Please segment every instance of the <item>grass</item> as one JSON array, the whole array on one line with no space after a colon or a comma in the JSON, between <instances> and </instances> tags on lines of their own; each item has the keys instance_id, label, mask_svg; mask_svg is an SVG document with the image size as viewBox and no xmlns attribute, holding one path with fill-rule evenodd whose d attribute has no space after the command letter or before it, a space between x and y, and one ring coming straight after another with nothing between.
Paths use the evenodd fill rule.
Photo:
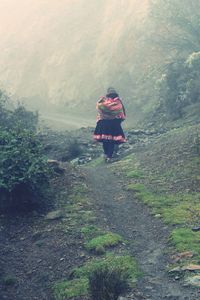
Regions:
<instances>
[{"instance_id":1,"label":"grass","mask_svg":"<svg viewBox=\"0 0 200 300\"><path fill-rule=\"evenodd\" d=\"M200 232L193 232L191 229L187 228L177 228L172 231L172 233L170 239L173 245L175 245L176 249L181 252L184 251L193 251L197 256L199 260L200 258Z\"/></svg>"},{"instance_id":2,"label":"grass","mask_svg":"<svg viewBox=\"0 0 200 300\"><path fill-rule=\"evenodd\" d=\"M200 232L193 232L191 229L192 226L199 224L200 216L200 193L198 192L183 193L177 192L171 193L161 190L160 186L157 185L156 188L144 177L144 183L138 182L136 177L132 176L132 177L136 182L129 183L126 188L130 191L133 191L137 198L149 206L154 214L159 214L162 218L165 223L170 224L174 226L182 226L181 228L177 228L172 231L170 239L171 242L176 249L176 250L180 252L185 251L192 251L194 254L194 258L190 259L200 259ZM165 182L169 175L169 172L165 174L161 174L165 177L160 176L160 181ZM173 178L177 178L173 170L171 170L170 177ZM158 192L153 192L149 187L147 188L145 184L147 181L149 186ZM191 168L186 168L184 176L188 175L187 172L189 172ZM196 162L199 160L196 158L192 160ZM133 175L135 171L133 169Z\"/></svg>"},{"instance_id":3,"label":"grass","mask_svg":"<svg viewBox=\"0 0 200 300\"><path fill-rule=\"evenodd\" d=\"M86 225L88 226L84 226L81 230L82 235L83 234L85 240L88 241L91 239L93 239L93 238L98 236L99 235L104 234L104 231L103 231L96 226L94 225Z\"/></svg>"},{"instance_id":4,"label":"grass","mask_svg":"<svg viewBox=\"0 0 200 300\"><path fill-rule=\"evenodd\" d=\"M76 279L69 281L63 281L55 284L54 289L54 296L56 300L61 300L68 299L79 296L84 296L88 294L88 279L86 278L82 278L80 279Z\"/></svg>"},{"instance_id":5,"label":"grass","mask_svg":"<svg viewBox=\"0 0 200 300\"><path fill-rule=\"evenodd\" d=\"M99 157L95 159L88 163L87 165L91 167L96 167L100 165L102 165L102 164L104 161L102 157Z\"/></svg>"},{"instance_id":6,"label":"grass","mask_svg":"<svg viewBox=\"0 0 200 300\"><path fill-rule=\"evenodd\" d=\"M90 226L86 226L81 229L81 233L83 234L85 241L85 247L88 251L92 251L96 253L97 254L104 254L106 250L106 248L112 247L117 245L123 241L123 239L120 235L112 233L113 232L106 232L93 225L88 225Z\"/></svg>"},{"instance_id":7,"label":"grass","mask_svg":"<svg viewBox=\"0 0 200 300\"><path fill-rule=\"evenodd\" d=\"M133 178L137 179L144 178L144 173L140 170L136 170L138 169L131 171L130 170L127 174L128 179L129 178Z\"/></svg>"},{"instance_id":8,"label":"grass","mask_svg":"<svg viewBox=\"0 0 200 300\"><path fill-rule=\"evenodd\" d=\"M94 238L88 241L85 245L86 249L90 251L92 251L99 252L100 248L102 251L103 249L118 245L119 243L123 241L123 239L120 235L110 232L105 234L104 234Z\"/></svg>"},{"instance_id":9,"label":"grass","mask_svg":"<svg viewBox=\"0 0 200 300\"><path fill-rule=\"evenodd\" d=\"M89 278L92 272L100 270L107 269L113 271L117 270L127 278L129 284L132 285L137 281L138 276L142 276L138 269L137 265L133 257L129 256L130 255L119 256L112 254L108 254L101 259L92 259L91 261L87 262L82 266L78 268L74 269L73 274L74 278L71 280L62 281L55 284L54 289L54 296L56 300L60 300L69 299L74 297L83 296L89 294Z\"/></svg>"}]
</instances>

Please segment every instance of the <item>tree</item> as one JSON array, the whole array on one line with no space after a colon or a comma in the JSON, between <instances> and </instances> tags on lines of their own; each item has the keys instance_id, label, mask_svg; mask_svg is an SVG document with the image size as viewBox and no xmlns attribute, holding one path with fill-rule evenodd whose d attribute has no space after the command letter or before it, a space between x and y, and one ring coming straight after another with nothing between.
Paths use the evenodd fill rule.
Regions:
<instances>
[{"instance_id":1,"label":"tree","mask_svg":"<svg viewBox=\"0 0 200 300\"><path fill-rule=\"evenodd\" d=\"M160 44L160 46L176 51L178 54L181 50L181 54L195 52L199 51L200 47L200 4L199 0L190 0L192 1L184 0L152 0L150 8L150 19L153 25L153 27L150 34L153 35L153 41Z\"/></svg>"}]
</instances>

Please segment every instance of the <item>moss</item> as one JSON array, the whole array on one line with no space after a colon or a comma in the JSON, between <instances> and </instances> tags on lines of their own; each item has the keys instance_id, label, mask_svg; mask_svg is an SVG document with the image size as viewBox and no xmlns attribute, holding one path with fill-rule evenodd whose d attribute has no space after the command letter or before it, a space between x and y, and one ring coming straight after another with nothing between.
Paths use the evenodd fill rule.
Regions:
<instances>
[{"instance_id":1,"label":"moss","mask_svg":"<svg viewBox=\"0 0 200 300\"><path fill-rule=\"evenodd\" d=\"M123 241L122 237L120 235L116 234L109 232L111 233L107 233L94 238L86 243L85 245L86 249L90 251L92 250L96 251L98 249L96 248L102 247L106 248L109 247L114 246L118 244Z\"/></svg>"},{"instance_id":2,"label":"moss","mask_svg":"<svg viewBox=\"0 0 200 300\"><path fill-rule=\"evenodd\" d=\"M178 251L192 251L197 254L197 255L200 259L200 246L199 248L200 242L200 232L193 232L191 229L187 228L178 228L173 230L171 235L170 239L173 245L175 245Z\"/></svg>"},{"instance_id":3,"label":"moss","mask_svg":"<svg viewBox=\"0 0 200 300\"><path fill-rule=\"evenodd\" d=\"M69 281L65 281L56 283L54 287L54 296L56 300L62 300L69 299L74 297L83 296L88 294L88 279L86 278L78 278L80 279L76 279Z\"/></svg>"}]
</instances>

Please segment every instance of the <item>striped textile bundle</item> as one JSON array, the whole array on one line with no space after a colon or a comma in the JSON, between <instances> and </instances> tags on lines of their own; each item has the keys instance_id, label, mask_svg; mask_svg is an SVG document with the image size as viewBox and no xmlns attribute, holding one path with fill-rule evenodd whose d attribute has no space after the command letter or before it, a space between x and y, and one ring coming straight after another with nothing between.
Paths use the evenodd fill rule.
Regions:
<instances>
[{"instance_id":1,"label":"striped textile bundle","mask_svg":"<svg viewBox=\"0 0 200 300\"><path fill-rule=\"evenodd\" d=\"M97 107L98 113L97 120L106 119L112 119L119 118L124 120L125 119L125 115L123 105L119 97L113 98L115 99L103 97L97 102Z\"/></svg>"}]
</instances>

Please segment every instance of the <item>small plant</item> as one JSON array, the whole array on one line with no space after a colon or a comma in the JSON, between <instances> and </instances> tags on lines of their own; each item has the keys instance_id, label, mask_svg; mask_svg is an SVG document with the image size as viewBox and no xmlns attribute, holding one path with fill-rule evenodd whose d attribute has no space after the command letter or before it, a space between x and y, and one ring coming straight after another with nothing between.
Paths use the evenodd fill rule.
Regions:
<instances>
[{"instance_id":1,"label":"small plant","mask_svg":"<svg viewBox=\"0 0 200 300\"><path fill-rule=\"evenodd\" d=\"M90 274L89 279L89 289L91 296L92 300L117 300L119 296L127 290L129 285L128 284L128 279L126 275L124 274L122 270L118 269L102 268L98 268L100 269L95 270Z\"/></svg>"}]
</instances>

